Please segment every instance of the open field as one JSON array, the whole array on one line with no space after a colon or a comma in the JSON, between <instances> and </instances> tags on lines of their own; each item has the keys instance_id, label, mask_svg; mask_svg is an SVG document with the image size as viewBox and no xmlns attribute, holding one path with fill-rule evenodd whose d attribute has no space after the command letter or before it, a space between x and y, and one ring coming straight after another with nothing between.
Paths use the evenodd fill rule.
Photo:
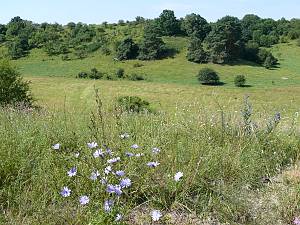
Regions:
<instances>
[{"instance_id":1,"label":"open field","mask_svg":"<svg viewBox=\"0 0 300 225\"><path fill-rule=\"evenodd\" d=\"M153 224L200 224L287 225L300 215L299 203L299 170L298 166L300 142L299 135L300 89L300 49L293 43L276 45L271 49L279 59L279 67L271 70L245 62L228 65L200 65L187 62L185 55L186 40L182 38L168 38L167 44L183 50L173 58L157 61L141 62L144 66L137 68L132 67L138 61L114 62L111 56L94 54L83 60L62 61L60 57L48 57L40 50L33 50L29 56L12 62L19 67L26 80L30 80L33 94L42 108L38 111L22 111L6 108L0 110L0 159L6 159L0 161L0 224L45 225L76 224L152 224L150 213L155 208L162 212L161 221ZM124 68L126 73L139 73L147 75L148 81L103 80L75 79L76 73L94 68L107 73L115 73L117 68ZM157 114L123 114L115 108L117 96L138 96L150 102ZM103 185L102 178L112 185L121 181L114 173L104 173L112 157L121 157L113 166L113 172L123 169L132 182L129 188L124 188L121 197L107 191ZM200 86L195 77L199 69L207 66L216 70L225 84L221 86ZM248 87L238 88L234 86L233 79L236 74L246 74ZM87 148L87 142L96 141L103 150L107 151L103 158L94 156L96 149ZM245 106L243 100L247 94L254 109L249 120L245 119ZM109 214L105 213L103 202L110 198L114 199L114 208ZM71 189L71 195L63 199L60 192L65 185ZM91 201L85 206L79 205L79 196L87 195ZM103 107L96 104L95 89L99 89ZM78 172L72 178L67 172L75 166ZM98 170L100 174L96 181L91 179L91 173ZM124 215L124 222L115 222L117 213ZM173 176L178 172L183 172L183 177L177 182ZM160 164L151 168L146 163L158 161ZM160 149L159 154L152 154L154 146ZM119 138L125 132L131 136L127 139ZM54 150L51 146L60 143L60 149ZM281 118L274 117L276 112L281 112ZM130 150L136 157L127 157ZM115 154L110 155L107 148L111 148ZM133 148L134 143L141 147Z\"/></svg>"}]
</instances>

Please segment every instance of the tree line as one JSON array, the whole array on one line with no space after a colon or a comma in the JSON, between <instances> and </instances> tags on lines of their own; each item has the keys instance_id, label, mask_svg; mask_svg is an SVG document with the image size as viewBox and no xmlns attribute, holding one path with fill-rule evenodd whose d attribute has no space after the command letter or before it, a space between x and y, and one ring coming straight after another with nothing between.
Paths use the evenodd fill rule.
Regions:
<instances>
[{"instance_id":1,"label":"tree line","mask_svg":"<svg viewBox=\"0 0 300 225\"><path fill-rule=\"evenodd\" d=\"M62 60L69 60L70 53L80 59L85 58L88 54L99 50L104 54L108 55L113 54L117 60L126 60L130 59L151 60L160 59L168 56L168 51L162 37L167 36L183 36L188 38L187 60L197 63L211 62L216 63L229 63L241 59L252 61L263 65L269 69L277 63L277 59L266 49L273 45L291 40L300 38L300 19L287 20L283 18L279 20L265 19L255 15L246 15L241 19L230 16L226 16L213 23L209 23L206 19L197 14L192 13L178 20L172 10L164 10L157 19L147 19L137 16L135 21L126 21L121 20L116 24L103 23L99 25L70 22L66 25L45 23L37 24L19 17L15 17L6 25L0 23L0 44L6 48L8 56L13 59L17 59L26 55L31 49L42 48L49 56L56 55L62 55Z\"/></svg>"}]
</instances>

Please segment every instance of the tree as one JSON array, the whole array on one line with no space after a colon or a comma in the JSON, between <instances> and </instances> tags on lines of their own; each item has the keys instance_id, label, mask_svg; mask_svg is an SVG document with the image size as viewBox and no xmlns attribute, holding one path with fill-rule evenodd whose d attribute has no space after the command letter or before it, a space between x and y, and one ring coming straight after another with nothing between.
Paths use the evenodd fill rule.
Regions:
<instances>
[{"instance_id":1,"label":"tree","mask_svg":"<svg viewBox=\"0 0 300 225\"><path fill-rule=\"evenodd\" d=\"M159 17L156 21L162 33L162 35L168 36L172 36L176 35L180 33L180 24L178 20L177 20L175 16L174 11L170 10L163 10Z\"/></svg>"},{"instance_id":2,"label":"tree","mask_svg":"<svg viewBox=\"0 0 300 225\"><path fill-rule=\"evenodd\" d=\"M197 76L200 83L206 85L214 85L219 84L219 77L217 73L212 69L208 68L204 68L199 71L198 76Z\"/></svg>"},{"instance_id":3,"label":"tree","mask_svg":"<svg viewBox=\"0 0 300 225\"><path fill-rule=\"evenodd\" d=\"M261 19L261 18L256 15L252 14L247 14L249 15L245 15L241 21L242 31L242 37L245 42L252 40L253 36L253 32L257 29L258 29L257 27Z\"/></svg>"},{"instance_id":4,"label":"tree","mask_svg":"<svg viewBox=\"0 0 300 225\"><path fill-rule=\"evenodd\" d=\"M206 42L210 51L210 56L212 61L216 63L222 63L231 61L236 59L240 57L241 51L243 47L243 43L241 39L241 25L239 19L235 17L226 16L215 23L210 34L206 37Z\"/></svg>"},{"instance_id":5,"label":"tree","mask_svg":"<svg viewBox=\"0 0 300 225\"><path fill-rule=\"evenodd\" d=\"M127 37L120 42L122 43L119 43L116 50L117 58L120 60L124 60L135 59L138 55L138 49L137 43L136 45L131 37Z\"/></svg>"},{"instance_id":6,"label":"tree","mask_svg":"<svg viewBox=\"0 0 300 225\"><path fill-rule=\"evenodd\" d=\"M202 17L199 15L192 13L194 14L187 15L183 21L182 24L182 28L187 34L190 37L196 38L202 41L203 41L208 34L211 30L211 28L207 21Z\"/></svg>"},{"instance_id":7,"label":"tree","mask_svg":"<svg viewBox=\"0 0 300 225\"><path fill-rule=\"evenodd\" d=\"M15 39L8 44L8 52L11 58L13 59L17 59L22 57L26 54L28 49L29 49L28 40L24 37L18 37L18 35Z\"/></svg>"},{"instance_id":8,"label":"tree","mask_svg":"<svg viewBox=\"0 0 300 225\"><path fill-rule=\"evenodd\" d=\"M21 103L27 105L25 106L31 107L33 103L33 99L30 90L29 86L29 82L23 81L23 80L19 72L13 66L12 67L8 61L1 61L0 64L0 106L12 105L16 105Z\"/></svg>"},{"instance_id":9,"label":"tree","mask_svg":"<svg viewBox=\"0 0 300 225\"><path fill-rule=\"evenodd\" d=\"M273 67L277 64L278 60L278 59L273 56L271 52L264 49L260 49L258 53L258 62L268 69L272 68Z\"/></svg>"},{"instance_id":10,"label":"tree","mask_svg":"<svg viewBox=\"0 0 300 225\"><path fill-rule=\"evenodd\" d=\"M258 60L259 44L257 44L257 43L253 41L249 41L245 46L243 57L245 59L253 62L257 62Z\"/></svg>"},{"instance_id":11,"label":"tree","mask_svg":"<svg viewBox=\"0 0 300 225\"><path fill-rule=\"evenodd\" d=\"M157 28L154 24L147 24L145 28L144 33L143 39L139 47L139 52L138 59L143 60L152 60L159 59L165 56L166 50L165 44L161 38L159 36Z\"/></svg>"},{"instance_id":12,"label":"tree","mask_svg":"<svg viewBox=\"0 0 300 225\"><path fill-rule=\"evenodd\" d=\"M187 56L188 61L194 62L197 63L205 63L208 61L208 57L207 52L203 49L201 40L197 39L198 38L193 38L190 43L188 47L188 51Z\"/></svg>"},{"instance_id":13,"label":"tree","mask_svg":"<svg viewBox=\"0 0 300 225\"><path fill-rule=\"evenodd\" d=\"M241 87L245 86L246 80L245 76L243 75L237 75L234 80L234 82L235 86L240 87Z\"/></svg>"}]
</instances>

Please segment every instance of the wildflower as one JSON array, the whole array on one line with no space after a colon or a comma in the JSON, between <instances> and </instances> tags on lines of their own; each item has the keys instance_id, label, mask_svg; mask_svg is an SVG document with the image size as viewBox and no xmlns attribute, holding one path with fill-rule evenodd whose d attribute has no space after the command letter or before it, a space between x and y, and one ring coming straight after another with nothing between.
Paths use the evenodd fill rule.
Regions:
<instances>
[{"instance_id":1,"label":"wildflower","mask_svg":"<svg viewBox=\"0 0 300 225\"><path fill-rule=\"evenodd\" d=\"M124 176L125 174L125 172L123 171L116 171L116 175L120 177Z\"/></svg>"},{"instance_id":2,"label":"wildflower","mask_svg":"<svg viewBox=\"0 0 300 225\"><path fill-rule=\"evenodd\" d=\"M59 193L63 196L61 197L69 197L71 193L71 190L67 187L63 187L62 191Z\"/></svg>"},{"instance_id":3,"label":"wildflower","mask_svg":"<svg viewBox=\"0 0 300 225\"><path fill-rule=\"evenodd\" d=\"M77 173L77 169L78 168L74 167L70 169L67 173L69 177L72 177L76 175Z\"/></svg>"},{"instance_id":4,"label":"wildflower","mask_svg":"<svg viewBox=\"0 0 300 225\"><path fill-rule=\"evenodd\" d=\"M183 176L183 173L181 172L177 172L174 177L174 179L177 183Z\"/></svg>"},{"instance_id":5,"label":"wildflower","mask_svg":"<svg viewBox=\"0 0 300 225\"><path fill-rule=\"evenodd\" d=\"M90 142L92 143L87 143L88 147L91 149L98 147L98 144L95 142Z\"/></svg>"},{"instance_id":6,"label":"wildflower","mask_svg":"<svg viewBox=\"0 0 300 225\"><path fill-rule=\"evenodd\" d=\"M104 208L105 212L110 212L111 210L112 205L113 207L114 201L112 200L106 200L104 203Z\"/></svg>"},{"instance_id":7,"label":"wildflower","mask_svg":"<svg viewBox=\"0 0 300 225\"><path fill-rule=\"evenodd\" d=\"M126 179L122 179L120 183L120 186L123 188L127 188L131 186L131 180L128 178L124 178Z\"/></svg>"},{"instance_id":8,"label":"wildflower","mask_svg":"<svg viewBox=\"0 0 300 225\"><path fill-rule=\"evenodd\" d=\"M135 156L135 154L128 152L126 152L126 156L131 157Z\"/></svg>"},{"instance_id":9,"label":"wildflower","mask_svg":"<svg viewBox=\"0 0 300 225\"><path fill-rule=\"evenodd\" d=\"M158 221L162 216L161 212L158 210L153 210L151 213L152 220L154 221Z\"/></svg>"},{"instance_id":10,"label":"wildflower","mask_svg":"<svg viewBox=\"0 0 300 225\"><path fill-rule=\"evenodd\" d=\"M85 205L89 203L89 197L85 195L83 197L82 195L79 199L79 201L81 205Z\"/></svg>"},{"instance_id":11,"label":"wildflower","mask_svg":"<svg viewBox=\"0 0 300 225\"><path fill-rule=\"evenodd\" d=\"M155 147L153 148L152 149L152 153L154 154L158 154L160 151L160 149Z\"/></svg>"},{"instance_id":12,"label":"wildflower","mask_svg":"<svg viewBox=\"0 0 300 225\"><path fill-rule=\"evenodd\" d=\"M107 184L107 188L106 191L111 194L115 194L114 193L118 195L121 195L122 193L121 186L119 185L113 185L109 184L108 186Z\"/></svg>"},{"instance_id":13,"label":"wildflower","mask_svg":"<svg viewBox=\"0 0 300 225\"><path fill-rule=\"evenodd\" d=\"M137 144L133 144L131 147L131 148L136 149L140 148L139 147Z\"/></svg>"},{"instance_id":14,"label":"wildflower","mask_svg":"<svg viewBox=\"0 0 300 225\"><path fill-rule=\"evenodd\" d=\"M147 166L154 168L156 167L161 163L156 162L149 162L148 161Z\"/></svg>"},{"instance_id":15,"label":"wildflower","mask_svg":"<svg viewBox=\"0 0 300 225\"><path fill-rule=\"evenodd\" d=\"M112 167L111 166L107 166L104 171L104 172L107 176L112 170Z\"/></svg>"},{"instance_id":16,"label":"wildflower","mask_svg":"<svg viewBox=\"0 0 300 225\"><path fill-rule=\"evenodd\" d=\"M121 139L125 139L129 138L130 135L127 133L123 133L125 134L121 134L120 137Z\"/></svg>"},{"instance_id":17,"label":"wildflower","mask_svg":"<svg viewBox=\"0 0 300 225\"><path fill-rule=\"evenodd\" d=\"M139 153L134 156L139 157L144 156L144 154L143 153Z\"/></svg>"},{"instance_id":18,"label":"wildflower","mask_svg":"<svg viewBox=\"0 0 300 225\"><path fill-rule=\"evenodd\" d=\"M60 144L58 142L57 144L55 144L51 147L55 150L59 150L60 148Z\"/></svg>"},{"instance_id":19,"label":"wildflower","mask_svg":"<svg viewBox=\"0 0 300 225\"><path fill-rule=\"evenodd\" d=\"M120 161L120 157L116 157L118 158L114 158L107 160L107 163L112 164L117 162Z\"/></svg>"},{"instance_id":20,"label":"wildflower","mask_svg":"<svg viewBox=\"0 0 300 225\"><path fill-rule=\"evenodd\" d=\"M97 179L100 175L99 171L94 171L96 172L92 172L90 178L90 179L94 181L97 180Z\"/></svg>"},{"instance_id":21,"label":"wildflower","mask_svg":"<svg viewBox=\"0 0 300 225\"><path fill-rule=\"evenodd\" d=\"M121 214L117 214L115 220L117 222L121 220L123 219L121 218L123 218Z\"/></svg>"},{"instance_id":22,"label":"wildflower","mask_svg":"<svg viewBox=\"0 0 300 225\"><path fill-rule=\"evenodd\" d=\"M293 223L295 225L300 225L300 218L299 217L295 217Z\"/></svg>"},{"instance_id":23,"label":"wildflower","mask_svg":"<svg viewBox=\"0 0 300 225\"><path fill-rule=\"evenodd\" d=\"M94 158L97 158L101 156L102 157L104 157L104 152L103 154L102 149L100 149L96 150L93 154Z\"/></svg>"},{"instance_id":24,"label":"wildflower","mask_svg":"<svg viewBox=\"0 0 300 225\"><path fill-rule=\"evenodd\" d=\"M79 157L80 153L78 152L74 154L74 157L77 158Z\"/></svg>"}]
</instances>

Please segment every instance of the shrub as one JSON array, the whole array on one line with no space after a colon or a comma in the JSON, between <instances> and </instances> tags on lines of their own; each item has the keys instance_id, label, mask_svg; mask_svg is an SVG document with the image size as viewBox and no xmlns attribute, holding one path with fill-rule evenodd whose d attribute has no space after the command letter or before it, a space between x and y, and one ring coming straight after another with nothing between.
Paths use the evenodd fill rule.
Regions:
<instances>
[{"instance_id":1,"label":"shrub","mask_svg":"<svg viewBox=\"0 0 300 225\"><path fill-rule=\"evenodd\" d=\"M31 95L29 84L29 82L23 81L23 80L19 72L14 67L10 65L8 61L1 61L0 64L0 106L12 105L16 105L21 103L29 107L31 107L33 103L33 99Z\"/></svg>"},{"instance_id":2,"label":"shrub","mask_svg":"<svg viewBox=\"0 0 300 225\"><path fill-rule=\"evenodd\" d=\"M137 57L138 53L138 47L130 37L126 37L120 44L119 43L116 50L117 56L118 59L121 60L135 59Z\"/></svg>"},{"instance_id":3,"label":"shrub","mask_svg":"<svg viewBox=\"0 0 300 225\"><path fill-rule=\"evenodd\" d=\"M143 76L144 75L134 73L128 77L129 80L134 81L139 81L147 79Z\"/></svg>"},{"instance_id":4,"label":"shrub","mask_svg":"<svg viewBox=\"0 0 300 225\"><path fill-rule=\"evenodd\" d=\"M278 60L278 59L273 56L271 52L264 49L260 49L258 53L258 62L268 69L269 69L277 64Z\"/></svg>"},{"instance_id":5,"label":"shrub","mask_svg":"<svg viewBox=\"0 0 300 225\"><path fill-rule=\"evenodd\" d=\"M79 74L78 72L77 78L87 78L88 77L88 73L84 72L80 72Z\"/></svg>"},{"instance_id":6,"label":"shrub","mask_svg":"<svg viewBox=\"0 0 300 225\"><path fill-rule=\"evenodd\" d=\"M118 105L122 108L121 109L126 111L127 112L133 112L137 113L146 112L151 112L150 105L150 103L144 100L143 101L140 97L134 96L122 96L124 97L119 97L117 101L118 101Z\"/></svg>"},{"instance_id":7,"label":"shrub","mask_svg":"<svg viewBox=\"0 0 300 225\"><path fill-rule=\"evenodd\" d=\"M246 79L244 75L237 75L234 80L234 82L235 86L239 87L243 87L245 85L246 81Z\"/></svg>"},{"instance_id":8,"label":"shrub","mask_svg":"<svg viewBox=\"0 0 300 225\"><path fill-rule=\"evenodd\" d=\"M212 69L208 68L204 68L200 70L197 77L198 77L198 79L201 84L210 85L214 85L219 84L219 77L217 73Z\"/></svg>"},{"instance_id":9,"label":"shrub","mask_svg":"<svg viewBox=\"0 0 300 225\"><path fill-rule=\"evenodd\" d=\"M125 70L123 68L119 68L116 72L116 77L121 78L123 79L125 76Z\"/></svg>"},{"instance_id":10,"label":"shrub","mask_svg":"<svg viewBox=\"0 0 300 225\"><path fill-rule=\"evenodd\" d=\"M99 72L96 68L92 68L90 73L89 74L89 78L94 79L100 79L105 75L103 73Z\"/></svg>"}]
</instances>

